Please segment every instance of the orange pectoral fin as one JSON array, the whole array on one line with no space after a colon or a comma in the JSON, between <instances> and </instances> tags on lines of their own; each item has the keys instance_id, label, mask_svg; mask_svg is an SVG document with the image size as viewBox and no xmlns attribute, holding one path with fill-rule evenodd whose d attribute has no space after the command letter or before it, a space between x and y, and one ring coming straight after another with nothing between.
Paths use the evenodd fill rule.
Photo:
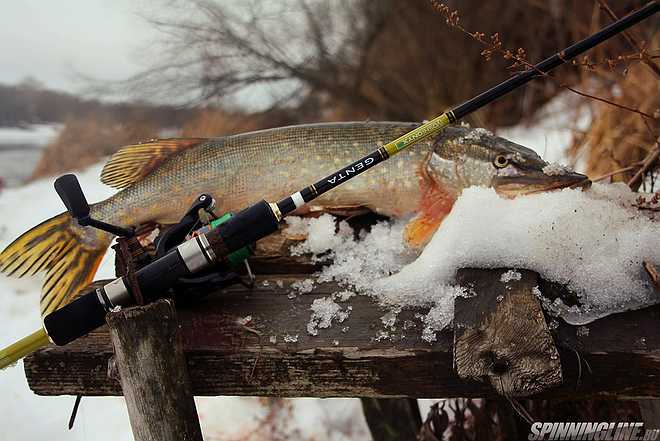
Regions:
<instances>
[{"instance_id":1,"label":"orange pectoral fin","mask_svg":"<svg viewBox=\"0 0 660 441\"><path fill-rule=\"evenodd\" d=\"M422 173L421 187L422 185L422 196L418 214L413 220L409 222L405 229L404 236L407 243L413 247L418 248L426 244L431 238L443 220L450 211L456 198L453 193L447 190L426 175Z\"/></svg>"},{"instance_id":2,"label":"orange pectoral fin","mask_svg":"<svg viewBox=\"0 0 660 441\"><path fill-rule=\"evenodd\" d=\"M406 225L404 236L406 241L411 247L418 248L426 244L427 243L442 221L442 218L438 219L438 218L427 217L423 215L419 215Z\"/></svg>"}]
</instances>

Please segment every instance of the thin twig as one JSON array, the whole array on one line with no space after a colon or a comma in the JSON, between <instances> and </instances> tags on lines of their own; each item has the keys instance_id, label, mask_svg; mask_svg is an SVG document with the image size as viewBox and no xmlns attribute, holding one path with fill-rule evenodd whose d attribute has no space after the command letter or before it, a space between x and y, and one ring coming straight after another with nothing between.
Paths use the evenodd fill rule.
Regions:
<instances>
[{"instance_id":1,"label":"thin twig","mask_svg":"<svg viewBox=\"0 0 660 441\"><path fill-rule=\"evenodd\" d=\"M653 119L652 115L646 113L637 109L580 91L567 85L549 73L539 69L533 64L527 61L525 52L521 47L515 53L508 49L503 49L501 41L498 33L492 35L489 42L484 39L485 34L478 32L471 33L459 23L460 18L457 10L451 11L449 7L437 0L429 0L434 9L438 11L445 16L448 25L460 31L488 48L481 52L488 61L494 51L501 54L505 60L513 60L516 62L509 68L514 68L520 66L524 66L528 69L536 71L541 76L552 79L561 87L566 89L583 97L599 101L618 108L638 114L643 117ZM569 60L563 60L567 65Z\"/></svg>"},{"instance_id":2,"label":"thin twig","mask_svg":"<svg viewBox=\"0 0 660 441\"><path fill-rule=\"evenodd\" d=\"M607 99L586 93L573 88L561 82L556 78L552 75L546 74L546 76L552 79L558 83L560 87L563 87L578 95L608 104L624 110L639 114L641 117L652 119L652 115L635 108L630 107L622 104L616 103Z\"/></svg>"},{"instance_id":3,"label":"thin twig","mask_svg":"<svg viewBox=\"0 0 660 441\"><path fill-rule=\"evenodd\" d=\"M656 142L651 150L644 160L641 167L629 181L627 184L634 192L639 188L645 174L653 168L660 157L660 137Z\"/></svg>"},{"instance_id":4,"label":"thin twig","mask_svg":"<svg viewBox=\"0 0 660 441\"><path fill-rule=\"evenodd\" d=\"M645 50L634 38L626 29L622 33L624 37L633 48L639 52L641 57L641 61L643 62L653 71L657 78L660 78L660 68L651 58L647 56ZM597 0L601 7L614 22L619 19L618 17L606 2L605 0Z\"/></svg>"},{"instance_id":5,"label":"thin twig","mask_svg":"<svg viewBox=\"0 0 660 441\"><path fill-rule=\"evenodd\" d=\"M598 177L591 179L592 182L598 182L606 179L618 174L627 172L628 171L634 170L639 166L641 165L643 161L639 161L627 167L626 167L618 169L602 175Z\"/></svg>"}]
</instances>

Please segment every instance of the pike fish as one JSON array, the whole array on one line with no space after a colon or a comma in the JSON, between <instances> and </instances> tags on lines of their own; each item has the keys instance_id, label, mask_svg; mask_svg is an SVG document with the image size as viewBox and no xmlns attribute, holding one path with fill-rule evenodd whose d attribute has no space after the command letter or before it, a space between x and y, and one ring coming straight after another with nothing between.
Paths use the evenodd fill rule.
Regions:
<instances>
[{"instance_id":1,"label":"pike fish","mask_svg":"<svg viewBox=\"0 0 660 441\"><path fill-rule=\"evenodd\" d=\"M240 210L261 199L277 201L362 156L418 126L414 123L359 122L291 126L211 139L197 138L153 140L123 148L113 155L102 171L101 182L121 190L113 196L90 207L92 217L114 224L136 226L153 223L164 225L175 223L200 193L213 194L218 213ZM510 196L585 184L586 176L573 173L549 175L542 172L546 164L534 151L493 135L481 129L450 127L433 139L421 142L315 200L309 209L331 210L369 209L381 214L394 217L414 215L405 232L408 243L419 247L429 239L464 188L474 185L493 187L503 195ZM22 235L0 253L0 272L18 277L45 272L40 305L44 316L74 299L79 291L90 283L113 238L111 234L89 227L81 227L66 212L45 221Z\"/></svg>"}]
</instances>

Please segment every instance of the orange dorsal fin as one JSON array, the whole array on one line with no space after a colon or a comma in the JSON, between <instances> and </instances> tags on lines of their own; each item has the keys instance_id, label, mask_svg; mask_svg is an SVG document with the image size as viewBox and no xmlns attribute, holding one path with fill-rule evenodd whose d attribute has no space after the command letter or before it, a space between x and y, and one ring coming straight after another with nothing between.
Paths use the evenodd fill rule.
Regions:
<instances>
[{"instance_id":1,"label":"orange dorsal fin","mask_svg":"<svg viewBox=\"0 0 660 441\"><path fill-rule=\"evenodd\" d=\"M173 138L153 140L143 143L123 147L112 156L101 172L101 181L107 185L120 189L125 188L142 179L174 155L186 150L207 140L206 138Z\"/></svg>"},{"instance_id":2,"label":"orange dorsal fin","mask_svg":"<svg viewBox=\"0 0 660 441\"><path fill-rule=\"evenodd\" d=\"M404 234L405 239L408 244L413 247L420 247L426 244L430 239L448 213L450 212L456 199L455 194L442 186L440 183L430 177L422 167L420 174L420 184L422 195L417 216L410 221L406 226Z\"/></svg>"}]
</instances>

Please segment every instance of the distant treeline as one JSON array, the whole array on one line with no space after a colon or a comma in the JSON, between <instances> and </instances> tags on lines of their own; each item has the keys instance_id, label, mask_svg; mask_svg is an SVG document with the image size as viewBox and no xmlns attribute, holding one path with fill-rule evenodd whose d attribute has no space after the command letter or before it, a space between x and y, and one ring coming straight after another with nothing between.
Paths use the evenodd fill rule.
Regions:
<instances>
[{"instance_id":1,"label":"distant treeline","mask_svg":"<svg viewBox=\"0 0 660 441\"><path fill-rule=\"evenodd\" d=\"M94 115L120 121L134 119L145 121L160 127L180 127L191 117L191 110L171 106L157 105L139 102L124 102L110 103L92 99L85 99L69 93L46 89L39 83L33 80L26 80L16 85L0 85L0 126L19 126L36 123L64 122L71 118Z\"/></svg>"}]
</instances>

